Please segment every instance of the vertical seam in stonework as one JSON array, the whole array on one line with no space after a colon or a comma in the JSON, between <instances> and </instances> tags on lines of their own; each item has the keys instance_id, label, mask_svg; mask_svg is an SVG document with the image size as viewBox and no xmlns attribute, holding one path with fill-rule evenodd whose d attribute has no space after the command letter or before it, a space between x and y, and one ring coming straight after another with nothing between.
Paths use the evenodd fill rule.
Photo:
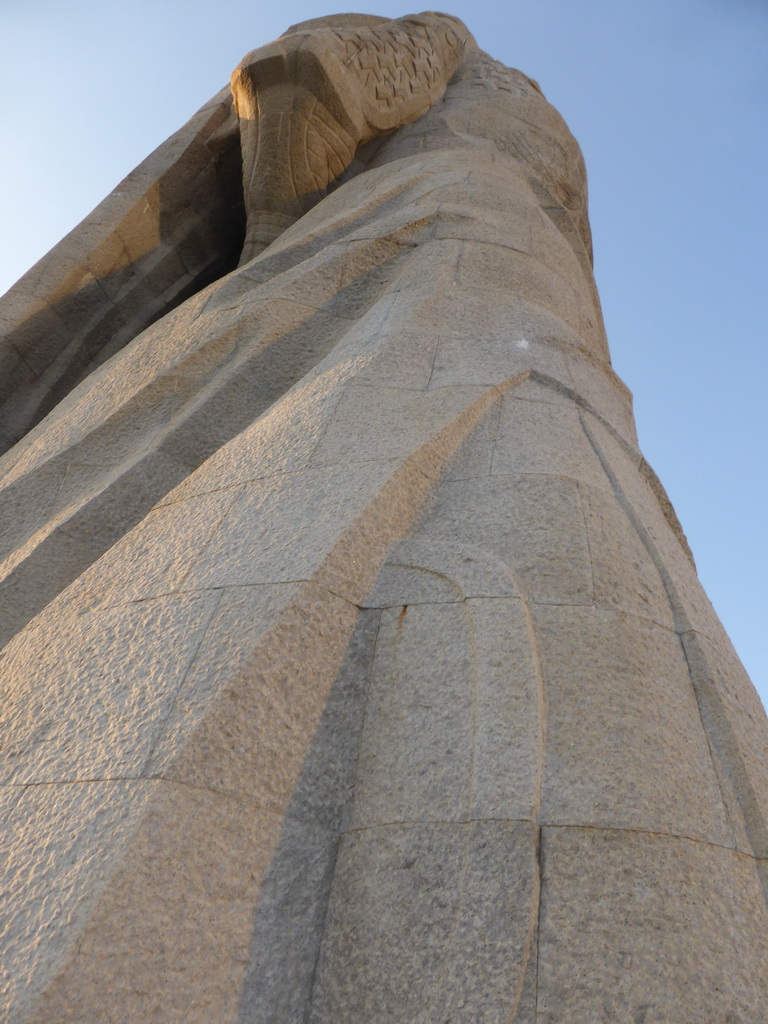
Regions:
<instances>
[{"instance_id":1,"label":"vertical seam in stonework","mask_svg":"<svg viewBox=\"0 0 768 1024\"><path fill-rule=\"evenodd\" d=\"M70 470L74 467L72 463L68 462L64 464L64 471L59 481L51 507L55 509L59 507L59 502L61 494L64 489L67 478L70 474Z\"/></svg>"},{"instance_id":2,"label":"vertical seam in stonework","mask_svg":"<svg viewBox=\"0 0 768 1024\"><path fill-rule=\"evenodd\" d=\"M543 830L540 824L537 826L535 855L537 890L536 944L535 957L534 1009L533 1020L532 1024L536 1024L538 1020L539 985L539 968L542 896L543 837ZM522 989L519 997L522 998Z\"/></svg>"},{"instance_id":3,"label":"vertical seam in stonework","mask_svg":"<svg viewBox=\"0 0 768 1024\"><path fill-rule=\"evenodd\" d=\"M439 334L436 337L433 351L429 377L427 384L427 390L430 388L435 368L441 338Z\"/></svg>"},{"instance_id":4,"label":"vertical seam in stonework","mask_svg":"<svg viewBox=\"0 0 768 1024\"><path fill-rule=\"evenodd\" d=\"M759 800L752 783L726 708L717 690L710 664L700 645L697 631L689 627L678 634L703 721L708 709L712 718L719 717L724 723L718 732L713 724L715 751L727 775L743 820L744 830L756 861L763 859L768 851L768 831ZM688 646L690 642L698 645L700 658L705 661L705 670L698 673L694 671L689 657ZM757 867L765 902L768 907L768 875L758 862ZM730 814L726 804L726 814L730 822ZM734 848L738 847L734 832Z\"/></svg>"},{"instance_id":5,"label":"vertical seam in stonework","mask_svg":"<svg viewBox=\"0 0 768 1024\"><path fill-rule=\"evenodd\" d=\"M337 835L334 847L331 864L329 866L329 876L327 893L320 926L320 934L307 992L307 998L302 1019L302 1024L310 1024L315 985L322 952L325 941L328 915L330 906L332 889L336 871L336 867L341 839L341 835Z\"/></svg>"},{"instance_id":6,"label":"vertical seam in stonework","mask_svg":"<svg viewBox=\"0 0 768 1024\"><path fill-rule=\"evenodd\" d=\"M489 464L488 475L492 476L498 441L503 402L504 403L505 391L499 388L499 394L497 403L496 418L493 432L493 436L491 440L491 456Z\"/></svg>"},{"instance_id":7,"label":"vertical seam in stonework","mask_svg":"<svg viewBox=\"0 0 768 1024\"><path fill-rule=\"evenodd\" d=\"M338 263L338 281L331 311L334 316L338 316L337 311L339 304L339 299L343 287L349 251L353 243L349 240L341 240L338 244L342 250L339 256Z\"/></svg>"},{"instance_id":8,"label":"vertical seam in stonework","mask_svg":"<svg viewBox=\"0 0 768 1024\"><path fill-rule=\"evenodd\" d=\"M436 1019L437 1006L436 1001L445 990L445 977L453 960L451 954L455 952L457 932L462 921L467 889L467 880L470 864L470 843L475 824L473 815L475 771L477 744L477 711L478 671L477 633L474 623L474 617L462 588L465 597L461 603L467 618L471 652L470 656L471 740L469 774L467 785L467 798L466 827L463 831L463 850L460 876L457 887L457 903L448 937L446 942L442 968L439 974L438 983L434 988L435 995L430 1008L432 1018ZM456 581L445 575L445 579L458 585Z\"/></svg>"},{"instance_id":9,"label":"vertical seam in stonework","mask_svg":"<svg viewBox=\"0 0 768 1024\"><path fill-rule=\"evenodd\" d=\"M328 416L323 426L307 459L307 468L316 466L315 460L322 444L337 414L339 406L347 393L347 389L342 387L338 390L333 407Z\"/></svg>"},{"instance_id":10,"label":"vertical seam in stonework","mask_svg":"<svg viewBox=\"0 0 768 1024\"><path fill-rule=\"evenodd\" d=\"M535 891L533 895L528 932L528 946L524 962L521 966L520 983L515 1003L510 1013L510 1024L514 1024L522 1000L526 976L533 955L535 1002L538 1006L538 986L542 900L541 882L542 844L541 810L546 760L546 742L548 723L548 703L534 621L527 595L517 576L513 573L513 579L520 598L526 623L537 686L537 712L538 731L537 754L537 772L532 811L533 824L536 829L534 857L535 869ZM534 1010L534 1023L537 1018Z\"/></svg>"},{"instance_id":11,"label":"vertical seam in stonework","mask_svg":"<svg viewBox=\"0 0 768 1024\"><path fill-rule=\"evenodd\" d=\"M303 136L300 151L307 177L317 184L310 163L309 148L309 141L311 120L314 115L318 105L317 97L312 94L310 108L303 119ZM301 199L295 178L295 168L291 168L291 182L296 198ZM288 151L291 156L294 151L289 141ZM301 205L303 213L309 212L304 208L306 204L302 201ZM293 129L290 134L293 140L295 136ZM293 105L292 114L298 113ZM293 103L297 100L294 92Z\"/></svg>"},{"instance_id":12,"label":"vertical seam in stonework","mask_svg":"<svg viewBox=\"0 0 768 1024\"><path fill-rule=\"evenodd\" d=\"M681 619L687 624L687 619L676 591L663 564L655 545L645 529L639 521L616 477L609 467L607 459L596 439L586 424L583 411L579 408L579 418L585 437L595 453L610 484L617 502L651 559L660 577L671 611L674 625L694 692L699 718L716 780L729 829L735 846L735 833L710 736L707 730L696 685L681 634Z\"/></svg>"},{"instance_id":13,"label":"vertical seam in stonework","mask_svg":"<svg viewBox=\"0 0 768 1024\"><path fill-rule=\"evenodd\" d=\"M645 464L655 480L655 485L650 486L651 492L662 513L662 515L680 544L687 558L695 568L693 557L675 515L672 521L668 516L657 492L656 486L663 491L663 487L650 466L635 447L629 444L619 431L578 392L575 385L571 388L554 378L537 370L530 370L531 379L545 387L564 393L575 402L577 408L588 413L597 420L616 442L625 454L631 459L639 459L641 464ZM566 362L566 369L573 383L573 378Z\"/></svg>"},{"instance_id":14,"label":"vertical seam in stonework","mask_svg":"<svg viewBox=\"0 0 768 1024\"><path fill-rule=\"evenodd\" d=\"M492 441L493 441L494 451L499 439L499 433L501 422L502 407L505 394L505 390L500 389L499 394L498 406Z\"/></svg>"},{"instance_id":15,"label":"vertical seam in stonework","mask_svg":"<svg viewBox=\"0 0 768 1024\"><path fill-rule=\"evenodd\" d=\"M581 483L577 479L576 484L577 494L582 516L587 546L590 565L591 591L592 605L596 606L596 595L595 572L590 539L590 534Z\"/></svg>"},{"instance_id":16,"label":"vertical seam in stonework","mask_svg":"<svg viewBox=\"0 0 768 1024\"><path fill-rule=\"evenodd\" d=\"M236 504L242 500L248 485L242 484L234 488L234 493L232 499L227 506L225 511L221 514L219 518L207 539L196 551L197 556L189 567L184 575L180 577L173 592L180 590L187 579L194 570L196 565L201 561L202 557L220 530L224 522L229 515Z\"/></svg>"},{"instance_id":17,"label":"vertical seam in stonework","mask_svg":"<svg viewBox=\"0 0 768 1024\"><path fill-rule=\"evenodd\" d=\"M458 285L461 280L462 263L465 250L465 244L462 240L460 244L459 251L455 266L453 284ZM443 204L438 205L438 214L440 213Z\"/></svg>"},{"instance_id":18,"label":"vertical seam in stonework","mask_svg":"<svg viewBox=\"0 0 768 1024\"><path fill-rule=\"evenodd\" d=\"M381 628L383 609L375 609L378 613L375 636L373 640L372 650L370 663L363 701L363 711L359 729L355 760L355 781L353 785L355 789L358 773L360 753L365 735L365 730L368 717L368 711L373 680ZM340 834L344 835L347 831L348 822L342 819L340 830ZM355 796L351 795L349 803L353 802Z\"/></svg>"},{"instance_id":19,"label":"vertical seam in stonework","mask_svg":"<svg viewBox=\"0 0 768 1024\"><path fill-rule=\"evenodd\" d=\"M695 634L676 588L650 535L640 521L608 464L606 457L588 427L580 409L579 416L583 431L601 463L619 504L656 567L666 592L684 660L686 664L704 735L727 822L736 848L737 842L729 807L725 794L723 775L727 779L740 811L744 828L752 850L753 857L758 858L768 850L768 833L760 811L760 807L726 709L713 681L709 683L705 676L711 672L708 663L706 673L696 671L690 660L686 644L686 636ZM768 878L759 873L765 901L768 905ZM701 657L707 660L702 650Z\"/></svg>"},{"instance_id":20,"label":"vertical seam in stonework","mask_svg":"<svg viewBox=\"0 0 768 1024\"><path fill-rule=\"evenodd\" d=\"M6 341L6 343L31 374L36 378L42 376L41 372L36 371L25 357L22 351L11 341ZM54 310L49 301L43 300L45 306L50 310Z\"/></svg>"},{"instance_id":21,"label":"vertical seam in stonework","mask_svg":"<svg viewBox=\"0 0 768 1024\"><path fill-rule=\"evenodd\" d=\"M327 896L320 926L320 935L307 994L306 1004L301 1024L310 1024L317 974L327 936L327 925L338 856L341 841L347 830L347 809L355 797L350 794L342 814L330 871ZM370 693L373 681L375 663L381 625L382 609L378 609L378 616L376 624L376 631L373 641L370 663L363 701L363 712L359 729L355 760L355 779L358 771L360 753L365 733Z\"/></svg>"},{"instance_id":22,"label":"vertical seam in stonework","mask_svg":"<svg viewBox=\"0 0 768 1024\"><path fill-rule=\"evenodd\" d=\"M171 718L184 684L196 661L223 598L224 588L221 588L216 598L202 632L200 638L174 691L173 697L158 729L154 740L140 769L140 777L144 778L168 723Z\"/></svg>"},{"instance_id":23,"label":"vertical seam in stonework","mask_svg":"<svg viewBox=\"0 0 768 1024\"><path fill-rule=\"evenodd\" d=\"M475 782L478 734L478 708L479 668L477 632L472 606L467 602L465 593L462 608L466 616L469 637L470 651L470 699L471 703L470 726L470 751L469 774L467 782L467 819L473 816L475 801Z\"/></svg>"},{"instance_id":24,"label":"vertical seam in stonework","mask_svg":"<svg viewBox=\"0 0 768 1024\"><path fill-rule=\"evenodd\" d=\"M253 157L247 184L243 181L244 189L244 194L247 198L254 190L254 185L259 164L259 156L264 144L263 133L263 124L261 118L262 111L259 109L259 115L255 121L256 133L255 143L253 147ZM248 220L247 213L246 214L246 220Z\"/></svg>"},{"instance_id":25,"label":"vertical seam in stonework","mask_svg":"<svg viewBox=\"0 0 768 1024\"><path fill-rule=\"evenodd\" d=\"M510 571L515 587L520 597L527 628L529 645L537 686L537 717L538 727L537 760L537 771L535 791L535 801L531 811L534 822L540 819L546 759L546 742L548 727L548 702L534 620L527 594L517 575Z\"/></svg>"},{"instance_id":26,"label":"vertical seam in stonework","mask_svg":"<svg viewBox=\"0 0 768 1024\"><path fill-rule=\"evenodd\" d=\"M721 798L727 823L735 849L737 848L736 830L718 765L718 761L724 761L717 749L715 740L711 737L706 725L705 716L698 684L691 664L686 646L684 631L684 626L678 624L677 617L673 606L673 612L677 634L683 656L694 693L700 720ZM751 840L746 820L744 820L744 828L751 845ZM741 802L732 781L736 800L741 810ZM667 582L663 575L662 580L666 588ZM687 621L687 616L682 612L682 618ZM727 762L723 767L728 770Z\"/></svg>"}]
</instances>

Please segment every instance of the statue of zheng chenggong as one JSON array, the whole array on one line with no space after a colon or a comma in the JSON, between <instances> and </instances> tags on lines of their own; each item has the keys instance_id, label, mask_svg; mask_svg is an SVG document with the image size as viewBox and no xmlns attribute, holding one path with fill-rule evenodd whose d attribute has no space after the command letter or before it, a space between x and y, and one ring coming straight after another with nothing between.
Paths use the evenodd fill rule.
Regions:
<instances>
[{"instance_id":1,"label":"statue of zheng chenggong","mask_svg":"<svg viewBox=\"0 0 768 1024\"><path fill-rule=\"evenodd\" d=\"M3 681L4 1009L13 1024L288 1024L604 1024L759 1024L768 1020L767 729L763 710L699 584L684 535L661 486L638 450L628 391L612 372L592 271L584 168L578 146L535 82L488 57L456 18L430 13L394 20L347 14L304 23L244 59L223 91L152 155L3 299Z\"/></svg>"}]
</instances>

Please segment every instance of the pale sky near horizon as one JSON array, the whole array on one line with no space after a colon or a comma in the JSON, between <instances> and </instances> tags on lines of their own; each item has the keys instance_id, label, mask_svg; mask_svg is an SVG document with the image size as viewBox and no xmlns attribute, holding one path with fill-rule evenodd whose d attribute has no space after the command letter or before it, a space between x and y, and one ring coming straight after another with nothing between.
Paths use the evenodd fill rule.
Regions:
<instances>
[{"instance_id":1,"label":"pale sky near horizon","mask_svg":"<svg viewBox=\"0 0 768 1024\"><path fill-rule=\"evenodd\" d=\"M589 175L596 272L615 369L633 391L641 447L673 501L696 558L700 576L764 702L768 704L768 633L766 629L768 553L764 527L768 493L763 452L768 439L765 250L768 219L763 193L768 175L768 2L761 0L539 0L459 2L449 5L493 56L532 75L562 113L584 150ZM240 0L138 0L116 9L95 0L0 0L0 38L3 44L0 120L6 155L0 174L0 294L80 220L134 167L228 81L229 73L245 52L269 41L297 21L334 12L323 0L289 0L266 7ZM349 5L359 11L398 17L406 8L362 0Z\"/></svg>"}]
</instances>

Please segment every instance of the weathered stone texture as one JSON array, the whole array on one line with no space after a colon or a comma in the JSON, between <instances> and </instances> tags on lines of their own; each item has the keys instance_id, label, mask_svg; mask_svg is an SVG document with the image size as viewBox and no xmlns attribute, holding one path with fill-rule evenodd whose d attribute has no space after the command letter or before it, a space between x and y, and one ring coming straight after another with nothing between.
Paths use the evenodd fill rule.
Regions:
<instances>
[{"instance_id":1,"label":"weathered stone texture","mask_svg":"<svg viewBox=\"0 0 768 1024\"><path fill-rule=\"evenodd\" d=\"M395 21L350 15L309 23L247 57L234 76L239 120L221 93L151 157L3 300L7 394L0 544L4 753L0 770L4 908L1 923L3 1013L12 1024L437 1024L635 1024L764 1024L768 1023L767 720L698 582L685 538L663 490L637 448L629 391L612 373L592 273L583 163L574 139L534 82L486 56L456 20L431 14ZM331 146L330 122L352 142Z\"/></svg>"}]
</instances>

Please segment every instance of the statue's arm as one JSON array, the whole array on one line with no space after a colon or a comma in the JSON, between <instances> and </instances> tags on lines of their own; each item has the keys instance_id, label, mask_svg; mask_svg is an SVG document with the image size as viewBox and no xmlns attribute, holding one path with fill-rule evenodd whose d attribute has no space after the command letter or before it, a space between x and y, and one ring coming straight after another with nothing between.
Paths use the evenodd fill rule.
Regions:
<instances>
[{"instance_id":1,"label":"statue's arm","mask_svg":"<svg viewBox=\"0 0 768 1024\"><path fill-rule=\"evenodd\" d=\"M236 265L243 239L241 164L238 127L228 89L220 92L119 184L88 217L36 264L0 301L0 453L9 447L29 430L88 373L179 302Z\"/></svg>"}]
</instances>

